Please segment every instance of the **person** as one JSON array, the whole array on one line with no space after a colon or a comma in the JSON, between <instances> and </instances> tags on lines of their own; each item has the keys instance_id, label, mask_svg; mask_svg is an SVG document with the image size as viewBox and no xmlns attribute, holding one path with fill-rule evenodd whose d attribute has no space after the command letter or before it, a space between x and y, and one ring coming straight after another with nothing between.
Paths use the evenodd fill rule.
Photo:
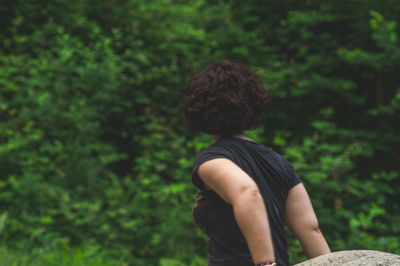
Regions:
<instances>
[{"instance_id":1,"label":"person","mask_svg":"<svg viewBox=\"0 0 400 266\"><path fill-rule=\"evenodd\" d=\"M300 179L289 162L270 148L244 135L244 131L255 128L261 124L270 101L270 97L263 87L263 83L256 73L246 65L233 61L226 60L213 63L191 77L188 82L181 106L187 127L210 134L215 142L198 153L194 161L192 182L198 189L192 215L195 222L209 237L209 266L223 266L228 265L239 266L262 265L290 265L285 236L285 223L291 229L300 242L308 258L330 253L329 247L318 226L318 222L307 193Z\"/></svg>"}]
</instances>

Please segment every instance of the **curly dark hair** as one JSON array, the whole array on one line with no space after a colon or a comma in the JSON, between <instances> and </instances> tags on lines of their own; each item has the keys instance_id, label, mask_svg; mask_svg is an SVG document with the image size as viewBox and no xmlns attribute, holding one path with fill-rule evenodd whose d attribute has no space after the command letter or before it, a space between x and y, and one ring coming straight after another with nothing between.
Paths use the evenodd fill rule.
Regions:
<instances>
[{"instance_id":1,"label":"curly dark hair","mask_svg":"<svg viewBox=\"0 0 400 266\"><path fill-rule=\"evenodd\" d=\"M233 61L225 60L211 64L201 71L191 76L188 82L181 106L185 119L185 124L190 128L197 131L202 131L211 134L232 135L241 133L246 130L255 128L261 124L263 120L268 106L270 102L270 96L263 88L263 83L253 70L246 65Z\"/></svg>"}]
</instances>

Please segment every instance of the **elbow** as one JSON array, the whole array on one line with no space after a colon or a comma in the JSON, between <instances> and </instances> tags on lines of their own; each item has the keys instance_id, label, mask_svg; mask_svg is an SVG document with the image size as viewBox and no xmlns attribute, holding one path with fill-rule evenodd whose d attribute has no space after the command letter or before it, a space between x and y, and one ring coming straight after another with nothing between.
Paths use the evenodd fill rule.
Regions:
<instances>
[{"instance_id":1,"label":"elbow","mask_svg":"<svg viewBox=\"0 0 400 266\"><path fill-rule=\"evenodd\" d=\"M319 227L318 222L309 227L309 230L312 234L317 235L322 235L322 233Z\"/></svg>"},{"instance_id":2,"label":"elbow","mask_svg":"<svg viewBox=\"0 0 400 266\"><path fill-rule=\"evenodd\" d=\"M318 226L318 225L315 227L311 227L311 231L315 233L319 233L318 234L322 232L320 230Z\"/></svg>"},{"instance_id":3,"label":"elbow","mask_svg":"<svg viewBox=\"0 0 400 266\"><path fill-rule=\"evenodd\" d=\"M308 219L305 219L303 224L304 226L303 228L310 232L315 233L321 233L319 226L319 223L316 217L313 215L314 216L309 216Z\"/></svg>"}]
</instances>

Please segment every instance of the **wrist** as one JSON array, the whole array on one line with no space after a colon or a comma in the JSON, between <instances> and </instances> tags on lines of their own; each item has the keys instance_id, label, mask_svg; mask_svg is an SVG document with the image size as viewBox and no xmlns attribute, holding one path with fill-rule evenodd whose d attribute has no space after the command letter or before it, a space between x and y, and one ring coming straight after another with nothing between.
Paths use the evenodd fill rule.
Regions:
<instances>
[{"instance_id":1,"label":"wrist","mask_svg":"<svg viewBox=\"0 0 400 266\"><path fill-rule=\"evenodd\" d=\"M255 265L257 266L277 266L277 263L272 261L266 261L264 262L262 262Z\"/></svg>"}]
</instances>

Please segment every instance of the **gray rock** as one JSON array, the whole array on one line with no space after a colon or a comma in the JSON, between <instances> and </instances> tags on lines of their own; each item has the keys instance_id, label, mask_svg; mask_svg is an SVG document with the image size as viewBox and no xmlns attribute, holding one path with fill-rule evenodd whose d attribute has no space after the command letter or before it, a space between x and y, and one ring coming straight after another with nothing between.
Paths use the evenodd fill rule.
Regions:
<instances>
[{"instance_id":1,"label":"gray rock","mask_svg":"<svg viewBox=\"0 0 400 266\"><path fill-rule=\"evenodd\" d=\"M295 265L296 266L337 266L341 265L348 266L400 266L400 256L393 254L382 252L370 250L348 250L342 251L335 252L317 257Z\"/></svg>"}]
</instances>

